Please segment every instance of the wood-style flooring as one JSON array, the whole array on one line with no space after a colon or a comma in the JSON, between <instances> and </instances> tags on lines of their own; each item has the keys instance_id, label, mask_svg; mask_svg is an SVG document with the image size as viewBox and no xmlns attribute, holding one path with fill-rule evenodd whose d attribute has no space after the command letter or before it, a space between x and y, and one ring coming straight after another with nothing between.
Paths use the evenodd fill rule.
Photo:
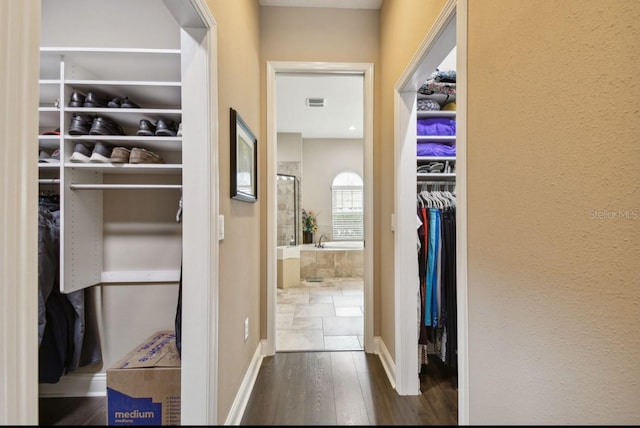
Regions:
<instances>
[{"instance_id":1,"label":"wood-style flooring","mask_svg":"<svg viewBox=\"0 0 640 428\"><path fill-rule=\"evenodd\" d=\"M360 351L321 351L317 352L280 352L264 358L240 425L457 425L457 380L455 372L434 358L421 374L421 396L399 396L389 381L378 356ZM80 398L40 398L40 425L106 425L106 399L102 397Z\"/></svg>"}]
</instances>

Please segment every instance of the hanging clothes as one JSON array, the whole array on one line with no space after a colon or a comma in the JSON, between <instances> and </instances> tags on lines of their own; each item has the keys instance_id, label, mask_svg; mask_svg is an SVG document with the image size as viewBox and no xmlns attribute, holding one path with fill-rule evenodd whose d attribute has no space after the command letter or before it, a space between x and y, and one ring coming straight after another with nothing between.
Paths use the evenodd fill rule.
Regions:
<instances>
[{"instance_id":1,"label":"hanging clothes","mask_svg":"<svg viewBox=\"0 0 640 428\"><path fill-rule=\"evenodd\" d=\"M420 365L428 364L426 349L433 349L434 353L446 364L452 367L457 367L457 328L456 295L455 199L451 192L429 191L419 191L417 212L421 222L418 228L418 237L421 244L418 249L420 291L419 295L420 309L420 322L418 347Z\"/></svg>"},{"instance_id":2,"label":"hanging clothes","mask_svg":"<svg viewBox=\"0 0 640 428\"><path fill-rule=\"evenodd\" d=\"M39 299L38 304L39 370L39 383L57 383L64 374L86 365L100 362L102 358L97 322L94 311L86 311L86 290L79 290L66 294L61 293L59 280L60 252L60 213L58 200L54 197L41 197L39 205L38 266Z\"/></svg>"}]
</instances>

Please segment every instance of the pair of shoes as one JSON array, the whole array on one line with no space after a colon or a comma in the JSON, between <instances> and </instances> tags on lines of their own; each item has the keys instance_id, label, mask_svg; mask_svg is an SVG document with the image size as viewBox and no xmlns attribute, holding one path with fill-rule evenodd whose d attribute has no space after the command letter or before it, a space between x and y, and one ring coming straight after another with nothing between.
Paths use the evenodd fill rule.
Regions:
<instances>
[{"instance_id":1,"label":"pair of shoes","mask_svg":"<svg viewBox=\"0 0 640 428\"><path fill-rule=\"evenodd\" d=\"M83 116L74 114L71 119L68 131L70 135L124 135L124 132L120 125L114 121L106 117L100 116Z\"/></svg>"},{"instance_id":2,"label":"pair of shoes","mask_svg":"<svg viewBox=\"0 0 640 428\"><path fill-rule=\"evenodd\" d=\"M133 148L131 150L129 162L133 164L149 163L156 164L165 163L161 156L151 151L147 150L143 148Z\"/></svg>"},{"instance_id":3,"label":"pair of shoes","mask_svg":"<svg viewBox=\"0 0 640 428\"><path fill-rule=\"evenodd\" d=\"M92 124L94 117L90 116L86 116L78 115L74 114L71 119L68 132L71 135L84 135L89 134Z\"/></svg>"},{"instance_id":4,"label":"pair of shoes","mask_svg":"<svg viewBox=\"0 0 640 428\"><path fill-rule=\"evenodd\" d=\"M114 121L109 118L100 116L94 118L90 129L89 134L94 135L124 135L124 132L121 126Z\"/></svg>"},{"instance_id":5,"label":"pair of shoes","mask_svg":"<svg viewBox=\"0 0 640 428\"><path fill-rule=\"evenodd\" d=\"M87 143L79 142L74 145L74 151L70 158L70 162L83 163L93 162L96 163L109 163L112 150L113 150L111 146L101 142L96 142L92 149Z\"/></svg>"},{"instance_id":6,"label":"pair of shoes","mask_svg":"<svg viewBox=\"0 0 640 428\"><path fill-rule=\"evenodd\" d=\"M137 131L137 135L142 136L176 136L177 134L176 126L174 121L167 121L159 119L155 125L151 121L146 119L141 119L139 127Z\"/></svg>"},{"instance_id":7,"label":"pair of shoes","mask_svg":"<svg viewBox=\"0 0 640 428\"><path fill-rule=\"evenodd\" d=\"M44 150L40 150L39 155L39 162L50 163L59 163L60 161L60 152L59 150L55 150L51 155L47 152Z\"/></svg>"},{"instance_id":8,"label":"pair of shoes","mask_svg":"<svg viewBox=\"0 0 640 428\"><path fill-rule=\"evenodd\" d=\"M110 108L140 108L140 106L135 103L125 96L125 97L122 98L118 97L113 98L112 100L108 102L107 106Z\"/></svg>"},{"instance_id":9,"label":"pair of shoes","mask_svg":"<svg viewBox=\"0 0 640 428\"><path fill-rule=\"evenodd\" d=\"M162 157L155 153L142 148L135 148L129 149L125 147L115 147L112 152L110 161L113 163L130 163L134 164L149 163L164 163Z\"/></svg>"},{"instance_id":10,"label":"pair of shoes","mask_svg":"<svg viewBox=\"0 0 640 428\"><path fill-rule=\"evenodd\" d=\"M88 108L107 108L108 98L105 96L100 96L92 92L88 92L84 102L83 107Z\"/></svg>"},{"instance_id":11,"label":"pair of shoes","mask_svg":"<svg viewBox=\"0 0 640 428\"><path fill-rule=\"evenodd\" d=\"M86 96L85 94L78 91L73 91L70 97L69 106L70 107L84 107L85 99L86 101Z\"/></svg>"}]
</instances>

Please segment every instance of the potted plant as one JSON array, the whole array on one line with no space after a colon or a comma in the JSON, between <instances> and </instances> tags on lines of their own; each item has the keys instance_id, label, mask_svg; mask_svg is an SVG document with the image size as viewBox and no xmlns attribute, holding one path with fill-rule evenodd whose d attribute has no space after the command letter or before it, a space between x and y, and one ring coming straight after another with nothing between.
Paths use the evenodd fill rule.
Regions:
<instances>
[{"instance_id":1,"label":"potted plant","mask_svg":"<svg viewBox=\"0 0 640 428\"><path fill-rule=\"evenodd\" d=\"M313 235L317 230L318 227L317 222L317 214L310 210L309 211L302 209L303 238L303 244L313 243Z\"/></svg>"}]
</instances>

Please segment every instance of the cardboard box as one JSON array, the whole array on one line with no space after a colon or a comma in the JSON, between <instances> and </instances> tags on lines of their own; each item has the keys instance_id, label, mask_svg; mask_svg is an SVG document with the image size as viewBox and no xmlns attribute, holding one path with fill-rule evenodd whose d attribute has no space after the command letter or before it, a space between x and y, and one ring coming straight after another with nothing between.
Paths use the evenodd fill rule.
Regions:
<instances>
[{"instance_id":1,"label":"cardboard box","mask_svg":"<svg viewBox=\"0 0 640 428\"><path fill-rule=\"evenodd\" d=\"M174 331L159 331L153 335L122 359L107 371L107 425L180 425L181 397L180 393L181 381L180 359L175 342L176 337Z\"/></svg>"}]
</instances>

